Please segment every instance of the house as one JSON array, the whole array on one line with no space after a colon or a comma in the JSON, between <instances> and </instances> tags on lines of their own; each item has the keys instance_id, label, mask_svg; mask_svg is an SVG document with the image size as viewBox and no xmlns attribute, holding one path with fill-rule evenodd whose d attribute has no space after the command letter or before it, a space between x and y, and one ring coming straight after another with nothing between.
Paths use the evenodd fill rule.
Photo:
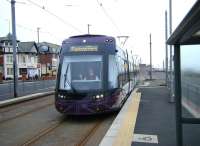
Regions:
<instances>
[{"instance_id":1,"label":"house","mask_svg":"<svg viewBox=\"0 0 200 146\"><path fill-rule=\"evenodd\" d=\"M21 42L17 41L17 59L18 73L18 77L21 78L23 74L25 78L32 77L37 75L38 77L40 70L38 67L38 60L37 53L38 55L38 50L37 46L35 42ZM13 50L12 41L12 36L10 33L5 37L0 37L0 78L5 79L12 79L13 77Z\"/></svg>"},{"instance_id":2,"label":"house","mask_svg":"<svg viewBox=\"0 0 200 146\"><path fill-rule=\"evenodd\" d=\"M0 45L0 82L4 81L3 80L3 66L4 62L3 55L3 48L1 44Z\"/></svg>"},{"instance_id":3,"label":"house","mask_svg":"<svg viewBox=\"0 0 200 146\"><path fill-rule=\"evenodd\" d=\"M45 76L54 76L56 75L57 67L59 56L60 46L55 44L44 42L36 44L34 41L27 42L23 42L17 41L17 60L18 72L18 76L20 79L23 75L23 78L31 78ZM13 77L13 53L12 40L12 36L10 33L5 37L0 37L0 83L2 79L12 79Z\"/></svg>"},{"instance_id":4,"label":"house","mask_svg":"<svg viewBox=\"0 0 200 146\"><path fill-rule=\"evenodd\" d=\"M57 72L57 68L59 57L59 52L61 47L58 45L46 42L42 42L37 44L39 52L38 58L39 56L39 62L41 70L41 76L55 76Z\"/></svg>"},{"instance_id":5,"label":"house","mask_svg":"<svg viewBox=\"0 0 200 146\"><path fill-rule=\"evenodd\" d=\"M20 42L19 41L17 50L18 62L18 68L19 72L18 73L19 77L22 77L23 74L27 79L34 78L38 78L40 74L40 69L38 65L38 51L37 44L33 41L29 42Z\"/></svg>"},{"instance_id":6,"label":"house","mask_svg":"<svg viewBox=\"0 0 200 146\"><path fill-rule=\"evenodd\" d=\"M9 32L8 35L4 37L0 37L0 78L3 79L11 79L13 76L13 53L12 40L12 36ZM18 39L17 42L19 42Z\"/></svg>"}]
</instances>

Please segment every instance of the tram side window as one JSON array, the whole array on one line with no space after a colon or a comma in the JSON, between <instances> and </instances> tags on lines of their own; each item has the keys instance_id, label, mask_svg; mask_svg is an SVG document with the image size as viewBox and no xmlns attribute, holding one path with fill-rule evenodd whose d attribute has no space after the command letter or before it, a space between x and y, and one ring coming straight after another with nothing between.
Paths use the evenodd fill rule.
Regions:
<instances>
[{"instance_id":1,"label":"tram side window","mask_svg":"<svg viewBox=\"0 0 200 146\"><path fill-rule=\"evenodd\" d=\"M128 81L128 67L127 60L123 60L123 63L121 67L123 68L123 72L120 74L119 79L121 80L122 84L123 87Z\"/></svg>"},{"instance_id":2,"label":"tram side window","mask_svg":"<svg viewBox=\"0 0 200 146\"><path fill-rule=\"evenodd\" d=\"M126 71L124 63L124 59L123 59L120 57L118 57L119 67L118 82L120 88L124 86L126 83Z\"/></svg>"},{"instance_id":3,"label":"tram side window","mask_svg":"<svg viewBox=\"0 0 200 146\"><path fill-rule=\"evenodd\" d=\"M109 88L113 89L111 88L117 88L117 78L119 71L118 65L117 62L115 55L109 55L109 71L108 69L109 75Z\"/></svg>"}]
</instances>

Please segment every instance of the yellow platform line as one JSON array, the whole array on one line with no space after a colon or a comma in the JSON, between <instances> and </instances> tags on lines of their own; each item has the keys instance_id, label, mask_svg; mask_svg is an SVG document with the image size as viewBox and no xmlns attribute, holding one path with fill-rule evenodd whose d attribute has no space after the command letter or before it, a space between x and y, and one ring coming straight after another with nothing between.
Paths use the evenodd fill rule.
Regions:
<instances>
[{"instance_id":1,"label":"yellow platform line","mask_svg":"<svg viewBox=\"0 0 200 146\"><path fill-rule=\"evenodd\" d=\"M131 99L126 112L124 118L120 127L120 131L118 133L116 138L113 143L113 146L131 146L131 145L133 138L134 131L137 117L138 113L139 105L141 97L141 93L137 92L137 88L131 95Z\"/></svg>"}]
</instances>

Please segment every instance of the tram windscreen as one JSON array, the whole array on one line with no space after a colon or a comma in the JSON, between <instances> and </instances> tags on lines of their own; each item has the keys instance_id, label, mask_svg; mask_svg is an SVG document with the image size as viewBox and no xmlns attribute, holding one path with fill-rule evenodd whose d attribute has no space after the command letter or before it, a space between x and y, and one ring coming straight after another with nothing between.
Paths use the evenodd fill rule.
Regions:
<instances>
[{"instance_id":1,"label":"tram windscreen","mask_svg":"<svg viewBox=\"0 0 200 146\"><path fill-rule=\"evenodd\" d=\"M68 56L64 57L62 65L61 75L60 82L60 89L69 90L73 89L81 91L88 90L100 90L102 87L102 56L96 55L85 55L83 56Z\"/></svg>"}]
</instances>

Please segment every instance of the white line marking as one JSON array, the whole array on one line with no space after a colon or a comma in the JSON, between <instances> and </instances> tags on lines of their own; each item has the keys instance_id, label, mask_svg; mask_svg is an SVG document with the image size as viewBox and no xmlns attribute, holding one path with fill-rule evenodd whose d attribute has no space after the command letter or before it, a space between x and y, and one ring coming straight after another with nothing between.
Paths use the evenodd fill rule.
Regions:
<instances>
[{"instance_id":1,"label":"white line marking","mask_svg":"<svg viewBox=\"0 0 200 146\"><path fill-rule=\"evenodd\" d=\"M133 142L137 142L148 143L153 143L158 144L158 139L157 135L153 135L139 134L134 134L133 137Z\"/></svg>"}]
</instances>

